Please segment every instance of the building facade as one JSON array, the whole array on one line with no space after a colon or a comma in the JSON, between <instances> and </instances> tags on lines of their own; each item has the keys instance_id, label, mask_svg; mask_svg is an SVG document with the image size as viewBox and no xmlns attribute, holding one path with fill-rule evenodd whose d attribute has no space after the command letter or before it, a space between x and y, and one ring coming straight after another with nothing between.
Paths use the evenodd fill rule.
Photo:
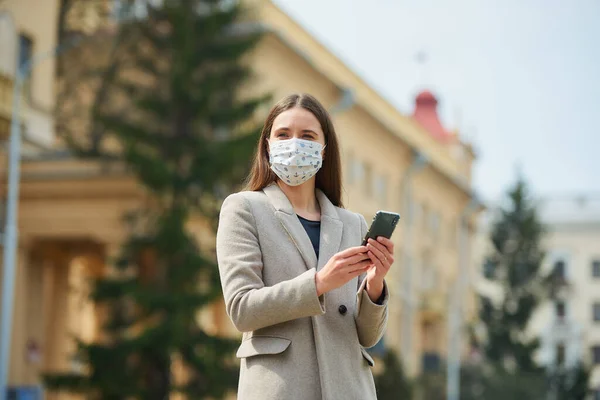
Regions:
<instances>
[{"instance_id":1,"label":"building facade","mask_svg":"<svg viewBox=\"0 0 600 400\"><path fill-rule=\"evenodd\" d=\"M18 71L33 55L54 49L56 45L56 31L58 12L58 1L52 0L41 2L30 0L6 0L0 3L0 181L2 185L0 192L0 243L4 243L5 210L8 152L8 140L13 111L13 92ZM50 149L55 138L53 111L55 103L54 79L55 75L55 61L51 58L39 62L26 76L20 108L20 116L23 140L21 148L23 156L34 156ZM19 300L14 303L9 378L9 383L21 385L26 382L39 382L39 374L27 366L28 361L35 361L38 354L37 343L22 336L25 322L31 314L30 305L24 299L28 297L36 297L35 286L30 287L18 286L15 291L19 293ZM21 265L26 261L20 258ZM1 246L0 255L4 252ZM18 274L23 271L19 267ZM18 348L23 351L13 351Z\"/></svg>"},{"instance_id":2,"label":"building facade","mask_svg":"<svg viewBox=\"0 0 600 400\"><path fill-rule=\"evenodd\" d=\"M572 366L579 362L583 361L592 367L591 388L595 390L595 398L600 398L600 196L581 196L544 199L541 204L542 215L548 230L546 246L548 254L545 267L547 271L552 271L564 281L564 287L559 291L556 299L542 306L533 320L531 329L539 334L541 339L540 362L551 367Z\"/></svg>"},{"instance_id":3,"label":"building facade","mask_svg":"<svg viewBox=\"0 0 600 400\"><path fill-rule=\"evenodd\" d=\"M351 210L362 213L369 222L379 208L399 212L403 218L393 238L397 249L396 259L388 278L391 295L389 326L383 344L399 352L410 374L441 368L448 352L450 304L461 309L463 320L471 317L475 309L475 297L458 277L469 275L468 255L477 208L473 208L474 194L471 188L471 167L475 156L470 146L460 140L458 133L446 131L437 117L437 99L427 90L417 95L413 116L401 113L300 26L270 1L255 0L257 23L268 32L249 59L258 79L247 90L272 93L275 100L293 92L308 92L317 97L331 112L339 137L342 154L345 204ZM19 221L19 253L11 357L10 382L14 385L37 385L42 372L81 368L74 355L73 335L92 341L102 336L97 326L102 313L86 300L88 277L113 273L109 260L116 254L125 234L120 216L143 201L142 191L124 170L73 158L62 150L51 129L47 138L53 148L25 154L22 166ZM200 321L211 333L238 336L224 312L223 301L200 314ZM36 7L36 26L45 32L45 41L56 32L56 2L43 2L52 11ZM214 244L214 234L202 220L192 220L189 226L201 243ZM14 21L30 18L20 13L26 1L2 2L0 13L11 15ZM43 77L33 76L32 84L46 79L53 83L53 70L48 63ZM40 40L35 50L50 48L54 45ZM50 91L46 105L51 108L53 99Z\"/></svg>"},{"instance_id":4,"label":"building facade","mask_svg":"<svg viewBox=\"0 0 600 400\"><path fill-rule=\"evenodd\" d=\"M549 368L573 367L582 361L592 368L590 387L594 392L594 399L600 399L600 196L579 196L542 198L539 204L539 216L546 229L546 234L543 244L546 254L541 270L543 274L554 273L559 280L555 290L554 298L541 304L532 316L528 328L529 334L540 339L540 348L535 357L540 364ZM475 240L472 265L484 265L484 261L491 248L489 240L489 230L491 226L491 214L486 213L480 221ZM481 268L474 281L474 290L495 299L502 299L501 289L483 277Z\"/></svg>"}]
</instances>

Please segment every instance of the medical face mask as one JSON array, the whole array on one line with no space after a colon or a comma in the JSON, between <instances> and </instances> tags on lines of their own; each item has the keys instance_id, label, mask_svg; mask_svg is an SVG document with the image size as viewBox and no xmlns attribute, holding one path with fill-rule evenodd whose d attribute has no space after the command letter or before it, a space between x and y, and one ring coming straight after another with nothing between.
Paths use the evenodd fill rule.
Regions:
<instances>
[{"instance_id":1,"label":"medical face mask","mask_svg":"<svg viewBox=\"0 0 600 400\"><path fill-rule=\"evenodd\" d=\"M317 142L301 139L293 138L291 139L269 141L269 146L270 166L273 171L282 181L291 186L296 186L305 182L315 175L322 166L322 151L325 147Z\"/></svg>"}]
</instances>

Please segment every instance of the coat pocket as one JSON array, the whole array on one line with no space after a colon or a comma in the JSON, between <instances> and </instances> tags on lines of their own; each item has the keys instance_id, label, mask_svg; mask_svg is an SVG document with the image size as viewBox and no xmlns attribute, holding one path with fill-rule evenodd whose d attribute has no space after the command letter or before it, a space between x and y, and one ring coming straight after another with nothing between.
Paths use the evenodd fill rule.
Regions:
<instances>
[{"instance_id":1,"label":"coat pocket","mask_svg":"<svg viewBox=\"0 0 600 400\"><path fill-rule=\"evenodd\" d=\"M374 366L374 361L370 354L367 351L367 350L362 347L360 347L362 354L362 355L365 359L371 368L372 367Z\"/></svg>"},{"instance_id":2,"label":"coat pocket","mask_svg":"<svg viewBox=\"0 0 600 400\"><path fill-rule=\"evenodd\" d=\"M291 343L291 340L284 338L273 336L253 336L243 341L237 351L236 356L239 358L245 358L258 355L275 354L279 354L285 351Z\"/></svg>"}]
</instances>

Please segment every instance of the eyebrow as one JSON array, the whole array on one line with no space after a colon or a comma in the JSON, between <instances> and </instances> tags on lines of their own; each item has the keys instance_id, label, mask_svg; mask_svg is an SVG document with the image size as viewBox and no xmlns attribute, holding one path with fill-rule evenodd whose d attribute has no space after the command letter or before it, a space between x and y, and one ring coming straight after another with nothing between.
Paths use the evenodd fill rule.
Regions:
<instances>
[{"instance_id":1,"label":"eyebrow","mask_svg":"<svg viewBox=\"0 0 600 400\"><path fill-rule=\"evenodd\" d=\"M317 136L318 136L318 133L310 129L304 129L300 132L305 133L311 133ZM288 131L291 130L287 127L278 127L274 130L277 131Z\"/></svg>"}]
</instances>

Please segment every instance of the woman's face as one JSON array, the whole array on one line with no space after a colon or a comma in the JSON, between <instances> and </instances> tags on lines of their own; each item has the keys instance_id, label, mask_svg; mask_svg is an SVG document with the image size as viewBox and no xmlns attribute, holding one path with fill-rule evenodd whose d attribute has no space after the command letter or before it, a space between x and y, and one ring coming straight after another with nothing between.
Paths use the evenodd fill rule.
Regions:
<instances>
[{"instance_id":1,"label":"woman's face","mask_svg":"<svg viewBox=\"0 0 600 400\"><path fill-rule=\"evenodd\" d=\"M325 146L325 137L320 124L316 117L309 111L301 107L294 107L279 114L275 119L269 137L269 141L287 140L293 138L314 141L319 143Z\"/></svg>"}]
</instances>

